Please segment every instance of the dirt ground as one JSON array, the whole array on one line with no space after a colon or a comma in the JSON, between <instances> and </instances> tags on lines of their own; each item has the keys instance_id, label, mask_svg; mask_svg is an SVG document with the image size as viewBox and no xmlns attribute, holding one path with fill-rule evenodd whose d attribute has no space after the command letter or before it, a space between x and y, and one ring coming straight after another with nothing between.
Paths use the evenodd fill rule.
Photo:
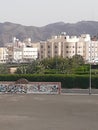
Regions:
<instances>
[{"instance_id":1,"label":"dirt ground","mask_svg":"<svg viewBox=\"0 0 98 130\"><path fill-rule=\"evenodd\" d=\"M23 95L15 94L17 95L13 95L9 94L9 95L4 94L6 95L0 95L0 130L98 130L98 95L32 95L34 94Z\"/></svg>"}]
</instances>

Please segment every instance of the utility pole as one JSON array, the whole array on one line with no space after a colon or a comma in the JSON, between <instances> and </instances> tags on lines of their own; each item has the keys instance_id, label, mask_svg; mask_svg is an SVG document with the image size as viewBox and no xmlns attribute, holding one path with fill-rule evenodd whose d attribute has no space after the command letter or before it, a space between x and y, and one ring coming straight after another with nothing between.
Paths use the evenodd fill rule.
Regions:
<instances>
[{"instance_id":1,"label":"utility pole","mask_svg":"<svg viewBox=\"0 0 98 130\"><path fill-rule=\"evenodd\" d=\"M91 79L91 68L92 70L91 65L92 53L92 42L90 42L90 69L89 82L89 95L91 95L91 84L92 86Z\"/></svg>"}]
</instances>

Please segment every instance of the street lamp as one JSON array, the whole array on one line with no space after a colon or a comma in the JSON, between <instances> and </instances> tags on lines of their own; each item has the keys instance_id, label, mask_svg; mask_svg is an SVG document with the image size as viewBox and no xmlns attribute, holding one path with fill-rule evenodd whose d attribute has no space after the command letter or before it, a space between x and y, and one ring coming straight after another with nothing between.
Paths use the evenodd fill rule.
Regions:
<instances>
[{"instance_id":1,"label":"street lamp","mask_svg":"<svg viewBox=\"0 0 98 130\"><path fill-rule=\"evenodd\" d=\"M91 62L92 54L91 56L92 50L92 42L90 42L90 68L89 75L90 73L89 78L89 95L91 95L91 84L92 86L91 79Z\"/></svg>"},{"instance_id":2,"label":"street lamp","mask_svg":"<svg viewBox=\"0 0 98 130\"><path fill-rule=\"evenodd\" d=\"M89 82L89 95L91 95L91 62L90 64L90 71Z\"/></svg>"}]
</instances>

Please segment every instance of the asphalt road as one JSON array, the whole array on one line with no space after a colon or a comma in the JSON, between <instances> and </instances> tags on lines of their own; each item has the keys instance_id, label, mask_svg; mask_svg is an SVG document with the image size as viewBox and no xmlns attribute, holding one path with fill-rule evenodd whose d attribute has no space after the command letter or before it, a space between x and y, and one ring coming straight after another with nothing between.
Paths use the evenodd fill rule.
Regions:
<instances>
[{"instance_id":1,"label":"asphalt road","mask_svg":"<svg viewBox=\"0 0 98 130\"><path fill-rule=\"evenodd\" d=\"M6 95L0 95L0 130L98 130L98 96L96 95L32 95L34 94L23 95L13 94L15 95L8 94L10 95L4 94Z\"/></svg>"}]
</instances>

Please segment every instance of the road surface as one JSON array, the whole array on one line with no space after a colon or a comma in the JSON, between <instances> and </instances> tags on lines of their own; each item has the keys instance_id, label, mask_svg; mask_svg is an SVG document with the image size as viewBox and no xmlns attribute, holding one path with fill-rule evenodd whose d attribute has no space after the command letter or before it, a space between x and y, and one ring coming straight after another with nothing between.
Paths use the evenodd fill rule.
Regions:
<instances>
[{"instance_id":1,"label":"road surface","mask_svg":"<svg viewBox=\"0 0 98 130\"><path fill-rule=\"evenodd\" d=\"M96 95L46 95L20 94L6 94L2 95L1 93L0 98L0 130L98 130L98 96Z\"/></svg>"}]
</instances>

